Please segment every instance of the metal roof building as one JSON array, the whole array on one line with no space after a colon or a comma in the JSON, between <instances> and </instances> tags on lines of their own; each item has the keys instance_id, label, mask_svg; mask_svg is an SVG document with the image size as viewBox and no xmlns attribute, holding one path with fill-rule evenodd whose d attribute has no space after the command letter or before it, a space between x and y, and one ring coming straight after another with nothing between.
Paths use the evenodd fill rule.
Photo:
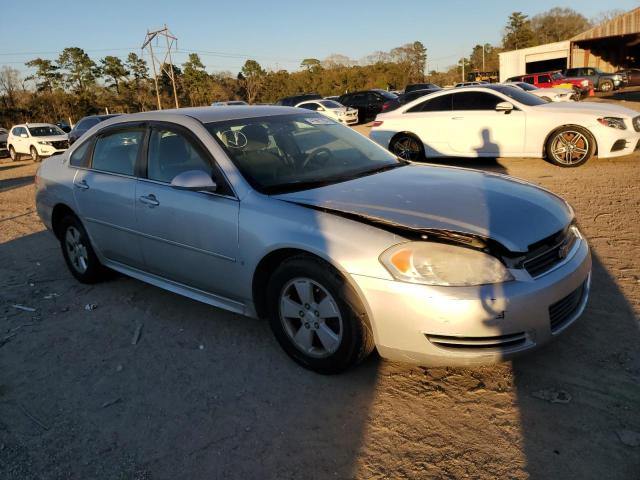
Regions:
<instances>
[{"instance_id":1,"label":"metal roof building","mask_svg":"<svg viewBox=\"0 0 640 480\"><path fill-rule=\"evenodd\" d=\"M500 82L504 81L508 78L513 76L552 70L559 70L572 67L598 67L605 71L613 71L622 67L640 67L640 7L639 7L594 27L568 40L523 49L500 53Z\"/></svg>"}]
</instances>

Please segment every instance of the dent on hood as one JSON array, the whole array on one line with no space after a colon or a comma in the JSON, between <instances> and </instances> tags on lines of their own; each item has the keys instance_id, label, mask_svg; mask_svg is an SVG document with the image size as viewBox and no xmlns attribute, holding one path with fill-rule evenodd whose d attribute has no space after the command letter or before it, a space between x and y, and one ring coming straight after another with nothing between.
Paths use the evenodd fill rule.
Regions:
<instances>
[{"instance_id":1,"label":"dent on hood","mask_svg":"<svg viewBox=\"0 0 640 480\"><path fill-rule=\"evenodd\" d=\"M496 256L508 256L519 255L525 252L511 252L497 241L474 234L445 229L423 228L417 228L408 226L382 218L357 212L338 210L305 203L286 200L296 205L353 220L373 226L414 241L425 240L462 246L490 253Z\"/></svg>"}]
</instances>

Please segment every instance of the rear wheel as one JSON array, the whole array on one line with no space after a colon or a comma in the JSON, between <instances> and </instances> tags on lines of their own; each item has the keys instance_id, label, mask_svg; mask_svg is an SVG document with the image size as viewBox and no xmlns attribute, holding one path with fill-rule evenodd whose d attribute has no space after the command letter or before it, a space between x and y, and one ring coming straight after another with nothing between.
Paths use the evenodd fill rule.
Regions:
<instances>
[{"instance_id":1,"label":"rear wheel","mask_svg":"<svg viewBox=\"0 0 640 480\"><path fill-rule=\"evenodd\" d=\"M547 159L556 165L563 167L577 167L587 162L593 155L596 147L594 138L586 129L576 126L567 126L559 129L552 134L547 141L546 146Z\"/></svg>"},{"instance_id":2,"label":"rear wheel","mask_svg":"<svg viewBox=\"0 0 640 480\"><path fill-rule=\"evenodd\" d=\"M61 221L58 229L61 246L65 261L69 269L76 279L83 283L96 283L100 281L105 277L106 269L102 266L93 249L86 231L80 221L74 215L67 215Z\"/></svg>"},{"instance_id":3,"label":"rear wheel","mask_svg":"<svg viewBox=\"0 0 640 480\"><path fill-rule=\"evenodd\" d=\"M304 367L322 374L331 374L338 373L363 360L374 348L373 336L367 320L365 311L358 296L333 267L319 259L310 256L300 255L286 260L278 267L270 279L267 290L270 324L276 338L287 354L295 361Z\"/></svg>"},{"instance_id":4,"label":"rear wheel","mask_svg":"<svg viewBox=\"0 0 640 480\"><path fill-rule=\"evenodd\" d=\"M31 158L34 162L38 162L40 159L40 157L38 153L36 148L33 146L31 146L30 149L30 154Z\"/></svg>"},{"instance_id":5,"label":"rear wheel","mask_svg":"<svg viewBox=\"0 0 640 480\"><path fill-rule=\"evenodd\" d=\"M399 157L405 160L416 161L420 161L425 159L424 148L421 141L414 136L409 134L400 134L392 139L390 143L389 150Z\"/></svg>"}]
</instances>

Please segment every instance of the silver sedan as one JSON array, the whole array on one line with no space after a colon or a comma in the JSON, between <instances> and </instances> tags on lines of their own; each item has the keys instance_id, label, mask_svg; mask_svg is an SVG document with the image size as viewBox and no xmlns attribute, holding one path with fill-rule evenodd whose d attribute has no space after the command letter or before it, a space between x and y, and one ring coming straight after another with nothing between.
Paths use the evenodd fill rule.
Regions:
<instances>
[{"instance_id":1,"label":"silver sedan","mask_svg":"<svg viewBox=\"0 0 640 480\"><path fill-rule=\"evenodd\" d=\"M291 108L238 106L233 109L198 108L124 115L100 123L62 155L45 160L37 175L36 207L43 222L57 237L70 272L81 282L99 282L108 268L197 300L247 316L267 318L280 345L298 363L317 372L336 373L362 360L376 347L383 357L425 365L464 365L495 362L532 349L554 339L581 315L589 294L591 263L589 248L576 225L572 208L562 199L531 184L505 176L465 169L416 164L403 161L354 131L316 113Z\"/></svg>"}]
</instances>

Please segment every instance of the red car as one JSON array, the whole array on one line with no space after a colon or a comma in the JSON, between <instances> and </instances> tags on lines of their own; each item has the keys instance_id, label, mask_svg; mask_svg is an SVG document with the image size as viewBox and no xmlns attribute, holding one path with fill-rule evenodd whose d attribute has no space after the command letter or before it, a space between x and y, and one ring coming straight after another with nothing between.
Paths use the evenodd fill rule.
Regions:
<instances>
[{"instance_id":1,"label":"red car","mask_svg":"<svg viewBox=\"0 0 640 480\"><path fill-rule=\"evenodd\" d=\"M585 78L567 78L559 72L540 72L542 73L537 73L522 75L508 79L507 81L522 81L533 85L539 88L556 88L564 86L578 91L583 95L587 95L592 88L593 90L593 83L589 80Z\"/></svg>"}]
</instances>

